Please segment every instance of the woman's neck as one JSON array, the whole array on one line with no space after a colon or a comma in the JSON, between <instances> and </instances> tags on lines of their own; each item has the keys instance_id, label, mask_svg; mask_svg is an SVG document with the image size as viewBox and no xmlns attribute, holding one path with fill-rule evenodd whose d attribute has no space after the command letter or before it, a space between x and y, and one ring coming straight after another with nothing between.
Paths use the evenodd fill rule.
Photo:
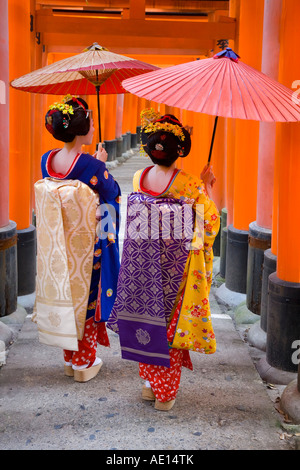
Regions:
<instances>
[{"instance_id":1,"label":"woman's neck","mask_svg":"<svg viewBox=\"0 0 300 470\"><path fill-rule=\"evenodd\" d=\"M67 142L65 143L63 148L66 153L71 154L75 154L81 153L82 146L81 142L77 139L76 138L71 142Z\"/></svg>"},{"instance_id":2,"label":"woman's neck","mask_svg":"<svg viewBox=\"0 0 300 470\"><path fill-rule=\"evenodd\" d=\"M81 153L81 142L79 139L75 138L72 142L64 144L63 148L55 154L52 158L51 163L51 167L54 172L60 174L65 175L73 163L76 156Z\"/></svg>"},{"instance_id":3,"label":"woman's neck","mask_svg":"<svg viewBox=\"0 0 300 470\"><path fill-rule=\"evenodd\" d=\"M143 186L147 189L156 193L161 193L166 188L169 183L173 173L176 168L175 163L168 167L155 164L145 175L143 181Z\"/></svg>"},{"instance_id":4,"label":"woman's neck","mask_svg":"<svg viewBox=\"0 0 300 470\"><path fill-rule=\"evenodd\" d=\"M156 173L162 172L166 174L172 172L176 169L176 165L175 162L170 166L168 167L156 164L154 165L153 170L155 170Z\"/></svg>"}]
</instances>

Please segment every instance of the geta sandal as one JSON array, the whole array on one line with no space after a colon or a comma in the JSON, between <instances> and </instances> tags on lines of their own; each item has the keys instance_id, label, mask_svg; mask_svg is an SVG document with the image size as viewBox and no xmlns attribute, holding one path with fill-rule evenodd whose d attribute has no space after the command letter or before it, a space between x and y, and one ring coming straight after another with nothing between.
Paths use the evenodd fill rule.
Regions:
<instances>
[{"instance_id":1,"label":"geta sandal","mask_svg":"<svg viewBox=\"0 0 300 470\"><path fill-rule=\"evenodd\" d=\"M147 387L146 385L143 385L142 390L142 399L149 401L155 401L155 396L151 387Z\"/></svg>"},{"instance_id":2,"label":"geta sandal","mask_svg":"<svg viewBox=\"0 0 300 470\"><path fill-rule=\"evenodd\" d=\"M171 410L175 403L175 399L169 401L163 402L161 402L156 399L155 402L155 409L161 411L167 411Z\"/></svg>"},{"instance_id":3,"label":"geta sandal","mask_svg":"<svg viewBox=\"0 0 300 470\"><path fill-rule=\"evenodd\" d=\"M86 382L90 380L96 376L101 368L103 363L101 359L100 358L100 362L95 365L90 366L92 367L83 368L85 369L74 370L74 380L81 383Z\"/></svg>"}]
</instances>

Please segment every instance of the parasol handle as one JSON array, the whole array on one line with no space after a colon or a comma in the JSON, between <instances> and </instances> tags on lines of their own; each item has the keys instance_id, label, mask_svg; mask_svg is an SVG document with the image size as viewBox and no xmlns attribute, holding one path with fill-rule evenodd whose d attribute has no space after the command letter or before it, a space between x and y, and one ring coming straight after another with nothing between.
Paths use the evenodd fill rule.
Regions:
<instances>
[{"instance_id":1,"label":"parasol handle","mask_svg":"<svg viewBox=\"0 0 300 470\"><path fill-rule=\"evenodd\" d=\"M218 116L216 116L215 119L213 131L211 143L209 155L208 160L208 166L209 166L211 159L212 153L215 137L216 130L218 121Z\"/></svg>"},{"instance_id":2,"label":"parasol handle","mask_svg":"<svg viewBox=\"0 0 300 470\"><path fill-rule=\"evenodd\" d=\"M96 85L97 99L98 123L99 138L99 142L101 142L101 125L100 108L100 85ZM96 80L98 83L98 71L96 68Z\"/></svg>"},{"instance_id":3,"label":"parasol handle","mask_svg":"<svg viewBox=\"0 0 300 470\"><path fill-rule=\"evenodd\" d=\"M101 126L100 109L100 96L99 98L100 86L98 85L96 85L97 98L97 102L98 120L98 126L99 138L99 142L101 142Z\"/></svg>"}]
</instances>

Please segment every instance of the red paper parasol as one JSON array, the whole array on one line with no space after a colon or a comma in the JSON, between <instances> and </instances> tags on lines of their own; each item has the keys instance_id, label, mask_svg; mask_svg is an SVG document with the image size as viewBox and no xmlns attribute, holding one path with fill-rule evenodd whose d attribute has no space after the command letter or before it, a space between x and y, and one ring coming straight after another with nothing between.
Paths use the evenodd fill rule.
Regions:
<instances>
[{"instance_id":1,"label":"red paper parasol","mask_svg":"<svg viewBox=\"0 0 300 470\"><path fill-rule=\"evenodd\" d=\"M229 47L212 58L200 60L173 66L149 73L145 76L135 77L126 80L122 83L125 89L138 96L149 100L184 109L216 116L211 148L209 158L210 162L213 143L218 117L222 117L271 122L293 122L300 121L300 108L294 101L293 92L282 84L240 61L238 56Z\"/></svg>"},{"instance_id":2,"label":"red paper parasol","mask_svg":"<svg viewBox=\"0 0 300 470\"><path fill-rule=\"evenodd\" d=\"M111 52L95 43L82 53L54 63L25 75L12 81L11 86L17 89L33 93L63 95L69 94L74 95L92 95L97 94L98 100L98 109L99 139L101 142L100 110L99 94L120 94L128 92L122 87L122 81L127 78L131 77L158 69L158 67L124 56Z\"/></svg>"}]
</instances>

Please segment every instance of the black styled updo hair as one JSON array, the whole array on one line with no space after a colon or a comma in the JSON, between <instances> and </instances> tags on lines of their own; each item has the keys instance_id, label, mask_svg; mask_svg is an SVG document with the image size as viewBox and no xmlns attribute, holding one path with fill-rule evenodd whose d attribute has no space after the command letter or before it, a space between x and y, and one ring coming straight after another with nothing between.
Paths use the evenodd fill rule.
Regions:
<instances>
[{"instance_id":1,"label":"black styled updo hair","mask_svg":"<svg viewBox=\"0 0 300 470\"><path fill-rule=\"evenodd\" d=\"M185 129L177 118L171 114L167 114L158 119L157 119L147 128L147 127L141 130L141 139L144 151L148 154L153 163L163 166L169 167L180 157L185 157L189 154L191 147L191 140L189 132Z\"/></svg>"},{"instance_id":2,"label":"black styled updo hair","mask_svg":"<svg viewBox=\"0 0 300 470\"><path fill-rule=\"evenodd\" d=\"M77 135L84 135L88 134L90 127L90 118L87 113L88 105L82 98L73 98L63 103L63 102L58 105L67 105L71 107L73 114L70 112L65 113L56 106L51 109L49 109L45 117L45 125L47 129L53 136L56 139L63 142L72 142Z\"/></svg>"}]
</instances>

